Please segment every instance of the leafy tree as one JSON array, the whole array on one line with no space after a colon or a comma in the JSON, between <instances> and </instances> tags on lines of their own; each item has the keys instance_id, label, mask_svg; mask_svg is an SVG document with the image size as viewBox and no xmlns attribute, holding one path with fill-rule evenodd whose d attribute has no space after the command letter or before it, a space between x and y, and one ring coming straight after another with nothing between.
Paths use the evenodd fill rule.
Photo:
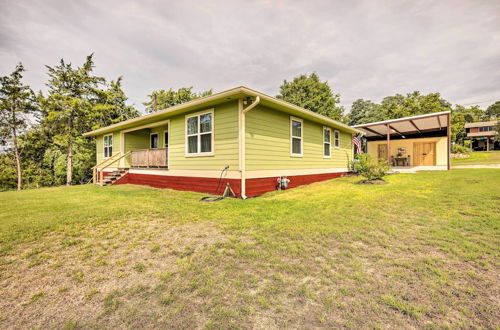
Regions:
<instances>
[{"instance_id":1,"label":"leafy tree","mask_svg":"<svg viewBox=\"0 0 500 330\"><path fill-rule=\"evenodd\" d=\"M8 140L12 142L13 146L13 151L15 159L17 176L17 188L19 191L22 187L22 179L21 160L18 136L28 125L29 116L34 114L36 109L34 101L34 94L30 87L21 82L25 70L21 62L10 75L6 76L0 77L0 138L4 141Z\"/></svg>"},{"instance_id":2,"label":"leafy tree","mask_svg":"<svg viewBox=\"0 0 500 330\"><path fill-rule=\"evenodd\" d=\"M441 97L440 93L430 93L423 96L419 91L415 91L407 94L405 96L398 94L386 97L382 100L380 110L382 113L383 120L394 119L418 115L451 110L451 104Z\"/></svg>"},{"instance_id":3,"label":"leafy tree","mask_svg":"<svg viewBox=\"0 0 500 330\"><path fill-rule=\"evenodd\" d=\"M146 107L146 111L149 113L155 112L161 110L180 104L199 98L207 96L212 95L212 89L208 90L198 93L192 91L193 87L183 87L176 90L170 89L166 91L162 89L163 90L153 91L149 96L148 94L149 101L143 103Z\"/></svg>"},{"instance_id":4,"label":"leafy tree","mask_svg":"<svg viewBox=\"0 0 500 330\"><path fill-rule=\"evenodd\" d=\"M71 186L73 177L73 158L75 143L83 133L91 129L93 125L92 120L94 116L94 105L98 88L105 82L104 78L92 75L94 65L93 58L93 54L87 56L85 63L80 67L74 69L71 63L66 63L62 58L56 67L46 66L48 70L49 80L48 85L49 91L48 98L41 98L42 108L45 116L43 124L49 126L53 135L53 143L66 152L66 184Z\"/></svg>"},{"instance_id":5,"label":"leafy tree","mask_svg":"<svg viewBox=\"0 0 500 330\"><path fill-rule=\"evenodd\" d=\"M16 172L16 164L14 159L8 154L0 154L0 191L2 191L16 188L16 180L18 176Z\"/></svg>"},{"instance_id":6,"label":"leafy tree","mask_svg":"<svg viewBox=\"0 0 500 330\"><path fill-rule=\"evenodd\" d=\"M41 186L48 186L55 185L58 177L54 175L53 167L49 166L45 161L45 157L47 150L59 148L53 144L52 137L50 134L49 128L38 124L39 125L34 125L26 132L20 136L20 144L23 151L23 159L24 185L28 187L33 187L37 188ZM65 163L64 154L62 154L61 160L63 164Z\"/></svg>"},{"instance_id":7,"label":"leafy tree","mask_svg":"<svg viewBox=\"0 0 500 330\"><path fill-rule=\"evenodd\" d=\"M63 60L55 67L47 67L49 72L48 93L44 96L41 92L36 96L30 91L32 103L40 108L41 114L37 121L30 122L30 126L22 125L22 129L17 130L19 157L23 160L21 164L23 187L34 187L76 183L87 183L92 174L90 169L95 163L95 139L82 137L82 133L118 122L139 116L140 112L131 106L127 105L127 98L122 88L122 77L107 84L104 78L94 76L92 55L89 55L81 67L75 67ZM11 189L16 186L15 179L16 168L13 151L7 150L5 154L0 154L0 189ZM2 134L0 142L4 140L11 141L9 130L2 125Z\"/></svg>"},{"instance_id":8,"label":"leafy tree","mask_svg":"<svg viewBox=\"0 0 500 330\"><path fill-rule=\"evenodd\" d=\"M461 144L466 136L465 123L468 123L482 120L485 116L485 112L477 106L467 107L456 105L453 109L449 102L442 98L439 93L421 94L418 90L405 95L399 94L391 96L385 97L380 104L373 103L362 99L358 99L353 103L351 111L348 115L349 125L354 125L376 121L380 121L418 115L437 112L452 111L451 124L451 130L452 140ZM490 111L490 116L494 113L494 109Z\"/></svg>"},{"instance_id":9,"label":"leafy tree","mask_svg":"<svg viewBox=\"0 0 500 330\"><path fill-rule=\"evenodd\" d=\"M456 105L454 109L452 109L451 123L451 127L452 141L459 143L463 143L464 139L466 135L465 123L468 123L480 121L484 115L484 111L477 106L473 106L468 108L460 105Z\"/></svg>"},{"instance_id":10,"label":"leafy tree","mask_svg":"<svg viewBox=\"0 0 500 330\"><path fill-rule=\"evenodd\" d=\"M381 116L382 116L382 112L380 110L380 105L368 100L358 99L352 103L351 111L346 116L349 125L356 125L356 124L372 122L383 120Z\"/></svg>"},{"instance_id":11,"label":"leafy tree","mask_svg":"<svg viewBox=\"0 0 500 330\"><path fill-rule=\"evenodd\" d=\"M280 87L280 93L275 97L296 105L331 118L337 120L342 120L343 107L339 106L340 99L340 95L333 92L327 81L321 82L318 75L315 73L308 75L303 74L298 76L289 82L285 80Z\"/></svg>"},{"instance_id":12,"label":"leafy tree","mask_svg":"<svg viewBox=\"0 0 500 330\"><path fill-rule=\"evenodd\" d=\"M97 102L94 106L93 111L96 116L92 129L96 129L102 127L140 116L140 112L134 107L126 104L127 98L122 88L122 77L120 77L115 81L111 81L108 89L95 91L97 95Z\"/></svg>"},{"instance_id":13,"label":"leafy tree","mask_svg":"<svg viewBox=\"0 0 500 330\"><path fill-rule=\"evenodd\" d=\"M361 99L356 100L353 104L351 111L348 116L349 120L349 124L353 125L376 121L380 121L424 114L451 110L451 104L441 97L440 93L432 93L424 95L417 91L405 95L399 94L385 97L379 105L375 103Z\"/></svg>"},{"instance_id":14,"label":"leafy tree","mask_svg":"<svg viewBox=\"0 0 500 330\"><path fill-rule=\"evenodd\" d=\"M486 109L485 116L487 117L486 120L491 119L489 120L500 119L500 101L496 101L495 103L491 105Z\"/></svg>"}]
</instances>

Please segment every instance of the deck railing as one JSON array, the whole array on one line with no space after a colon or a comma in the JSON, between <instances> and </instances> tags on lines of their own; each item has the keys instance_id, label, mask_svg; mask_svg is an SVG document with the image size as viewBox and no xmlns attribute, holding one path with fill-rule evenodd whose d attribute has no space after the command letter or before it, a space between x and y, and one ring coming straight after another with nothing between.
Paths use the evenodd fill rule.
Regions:
<instances>
[{"instance_id":1,"label":"deck railing","mask_svg":"<svg viewBox=\"0 0 500 330\"><path fill-rule=\"evenodd\" d=\"M168 167L168 148L156 148L154 149L147 149L135 150L131 152L131 158L130 167L146 167L161 168Z\"/></svg>"},{"instance_id":2,"label":"deck railing","mask_svg":"<svg viewBox=\"0 0 500 330\"><path fill-rule=\"evenodd\" d=\"M122 159L128 156L131 152L130 151L124 154L118 153L104 160L92 168L93 172L93 176L92 180L94 184L100 183L98 184L103 185L104 170L109 167L113 164L115 164Z\"/></svg>"}]
</instances>

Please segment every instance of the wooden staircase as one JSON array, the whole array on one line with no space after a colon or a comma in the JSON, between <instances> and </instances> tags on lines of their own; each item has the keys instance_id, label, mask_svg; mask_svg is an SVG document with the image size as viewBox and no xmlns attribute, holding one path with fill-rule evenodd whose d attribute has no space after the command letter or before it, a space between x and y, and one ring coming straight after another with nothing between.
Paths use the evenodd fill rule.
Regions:
<instances>
[{"instance_id":1,"label":"wooden staircase","mask_svg":"<svg viewBox=\"0 0 500 330\"><path fill-rule=\"evenodd\" d=\"M127 168L120 168L117 170L112 172L112 173L105 176L104 176L102 185L105 186L111 185L115 183L118 180L127 174L129 169Z\"/></svg>"}]
</instances>

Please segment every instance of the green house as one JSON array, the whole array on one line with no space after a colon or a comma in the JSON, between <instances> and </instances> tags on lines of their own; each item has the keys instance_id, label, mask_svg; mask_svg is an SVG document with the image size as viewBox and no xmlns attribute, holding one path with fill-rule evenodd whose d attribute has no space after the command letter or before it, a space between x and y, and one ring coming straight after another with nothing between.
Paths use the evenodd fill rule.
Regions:
<instances>
[{"instance_id":1,"label":"green house","mask_svg":"<svg viewBox=\"0 0 500 330\"><path fill-rule=\"evenodd\" d=\"M97 161L94 178L95 184L140 184L158 187L221 194L228 183L238 196L244 198L259 195L272 190L282 189L338 177L347 172L348 163L353 155L352 135L360 132L337 121L248 88L242 86L216 94L86 133L83 135L97 137Z\"/></svg>"}]
</instances>

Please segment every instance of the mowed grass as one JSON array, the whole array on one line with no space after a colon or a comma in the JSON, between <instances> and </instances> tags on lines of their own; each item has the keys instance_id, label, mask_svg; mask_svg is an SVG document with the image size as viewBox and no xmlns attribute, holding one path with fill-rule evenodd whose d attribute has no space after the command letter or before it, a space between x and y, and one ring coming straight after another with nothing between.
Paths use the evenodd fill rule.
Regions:
<instances>
[{"instance_id":1,"label":"mowed grass","mask_svg":"<svg viewBox=\"0 0 500 330\"><path fill-rule=\"evenodd\" d=\"M354 184L359 178L340 178L246 200L226 199L216 203L198 203L201 194L127 185L106 187L78 186L0 193L0 328L293 328L340 328L477 327L494 328L499 326L500 170L476 169L397 174L386 177L389 184L374 186Z\"/></svg>"},{"instance_id":2,"label":"mowed grass","mask_svg":"<svg viewBox=\"0 0 500 330\"><path fill-rule=\"evenodd\" d=\"M466 158L462 158L452 159L452 165L487 165L500 164L500 151L480 151L476 152L471 152L470 157Z\"/></svg>"}]
</instances>

